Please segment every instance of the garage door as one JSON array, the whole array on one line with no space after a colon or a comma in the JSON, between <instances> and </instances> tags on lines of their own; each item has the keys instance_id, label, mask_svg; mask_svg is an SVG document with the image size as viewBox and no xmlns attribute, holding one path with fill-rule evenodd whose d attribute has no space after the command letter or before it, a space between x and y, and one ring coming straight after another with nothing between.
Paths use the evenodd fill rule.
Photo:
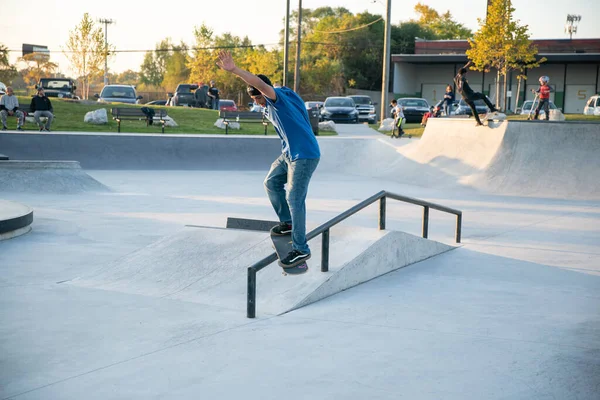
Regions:
<instances>
[{"instance_id":1,"label":"garage door","mask_svg":"<svg viewBox=\"0 0 600 400\"><path fill-rule=\"evenodd\" d=\"M587 100L593 95L595 94L595 85L566 85L565 94L565 102L564 113L571 113L582 114Z\"/></svg>"},{"instance_id":2,"label":"garage door","mask_svg":"<svg viewBox=\"0 0 600 400\"><path fill-rule=\"evenodd\" d=\"M443 99L445 92L447 84L422 84L422 97L426 99L430 106L434 106L438 102ZM460 94L459 97L460 99Z\"/></svg>"}]
</instances>

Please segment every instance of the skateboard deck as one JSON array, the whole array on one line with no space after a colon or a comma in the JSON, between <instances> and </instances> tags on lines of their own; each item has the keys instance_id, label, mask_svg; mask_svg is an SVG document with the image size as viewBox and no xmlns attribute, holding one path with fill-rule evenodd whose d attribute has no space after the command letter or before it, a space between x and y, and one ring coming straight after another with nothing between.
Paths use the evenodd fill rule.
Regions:
<instances>
[{"instance_id":1,"label":"skateboard deck","mask_svg":"<svg viewBox=\"0 0 600 400\"><path fill-rule=\"evenodd\" d=\"M290 235L271 235L271 239L275 250L280 261L284 257L292 250L292 243ZM305 273L308 271L308 266L306 262L304 262L294 267L288 268L282 267L284 275L297 275Z\"/></svg>"},{"instance_id":2,"label":"skateboard deck","mask_svg":"<svg viewBox=\"0 0 600 400\"><path fill-rule=\"evenodd\" d=\"M506 118L506 114L502 113L488 113L484 115L483 115L482 119L485 121L492 121L497 122L504 121Z\"/></svg>"}]
</instances>

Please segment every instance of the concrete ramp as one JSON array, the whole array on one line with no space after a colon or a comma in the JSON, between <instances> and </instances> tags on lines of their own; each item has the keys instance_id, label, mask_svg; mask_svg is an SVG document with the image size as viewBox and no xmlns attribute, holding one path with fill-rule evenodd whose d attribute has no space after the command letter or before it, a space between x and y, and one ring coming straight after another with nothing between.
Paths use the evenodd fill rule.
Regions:
<instances>
[{"instance_id":1,"label":"concrete ramp","mask_svg":"<svg viewBox=\"0 0 600 400\"><path fill-rule=\"evenodd\" d=\"M429 120L426 130L421 140L410 145L399 148L398 152L406 159L397 161L396 168L414 172L414 163L426 166L423 180L432 167L438 170L437 177L445 177L448 181L476 188L483 191L511 195L524 195L580 199L600 199L600 180L596 179L600 167L600 124L571 122L513 121L491 122L489 127L476 127L472 119L445 118Z\"/></svg>"},{"instance_id":2,"label":"concrete ramp","mask_svg":"<svg viewBox=\"0 0 600 400\"><path fill-rule=\"evenodd\" d=\"M157 297L163 297L211 305L245 312L247 289L247 268L274 251L268 233L216 228L187 228L181 232L165 238L112 263L101 267L94 273L71 281L72 285ZM257 314L280 314L306 305L372 279L383 274L452 249L446 245L400 232L353 228L333 228L330 239L330 271L324 274L320 270L320 238L310 242L313 257L309 261L310 271L300 276L284 276L280 267L274 263L259 271L257 281Z\"/></svg>"},{"instance_id":3,"label":"concrete ramp","mask_svg":"<svg viewBox=\"0 0 600 400\"><path fill-rule=\"evenodd\" d=\"M107 187L90 176L81 169L79 162L75 161L31 161L9 160L7 161L0 161L0 192L33 193L56 193L67 194L87 192L101 192L110 191Z\"/></svg>"}]
</instances>

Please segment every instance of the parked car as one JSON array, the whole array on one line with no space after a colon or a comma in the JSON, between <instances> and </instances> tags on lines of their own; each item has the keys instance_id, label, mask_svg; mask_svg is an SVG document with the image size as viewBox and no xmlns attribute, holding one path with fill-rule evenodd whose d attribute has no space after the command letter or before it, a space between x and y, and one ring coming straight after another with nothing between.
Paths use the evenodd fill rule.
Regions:
<instances>
[{"instance_id":1,"label":"parked car","mask_svg":"<svg viewBox=\"0 0 600 400\"><path fill-rule=\"evenodd\" d=\"M358 123L359 119L359 115L353 99L346 97L328 97L325 101L321 110L320 116L322 121L333 121L337 123L341 123L345 122L350 123Z\"/></svg>"},{"instance_id":2,"label":"parked car","mask_svg":"<svg viewBox=\"0 0 600 400\"><path fill-rule=\"evenodd\" d=\"M7 88L5 84L1 82L0 83L0 96L6 94L6 90Z\"/></svg>"},{"instance_id":3,"label":"parked car","mask_svg":"<svg viewBox=\"0 0 600 400\"><path fill-rule=\"evenodd\" d=\"M309 109L315 108L319 109L323 107L323 103L325 102L319 101L306 101L305 104L307 110L311 110Z\"/></svg>"},{"instance_id":4,"label":"parked car","mask_svg":"<svg viewBox=\"0 0 600 400\"><path fill-rule=\"evenodd\" d=\"M600 95L596 94L598 95L591 96L586 103L586 106L584 107L583 114L586 115L600 115Z\"/></svg>"},{"instance_id":5,"label":"parked car","mask_svg":"<svg viewBox=\"0 0 600 400\"><path fill-rule=\"evenodd\" d=\"M375 124L377 119L375 107L376 103L372 101L371 97L364 95L352 95L346 97L352 98L357 106L357 109L359 113L359 121L365 121L371 124Z\"/></svg>"},{"instance_id":6,"label":"parked car","mask_svg":"<svg viewBox=\"0 0 600 400\"><path fill-rule=\"evenodd\" d=\"M225 99L220 99L219 102L219 110L222 111L238 111L238 109L234 101Z\"/></svg>"},{"instance_id":7,"label":"parked car","mask_svg":"<svg viewBox=\"0 0 600 400\"><path fill-rule=\"evenodd\" d=\"M532 113L532 110L533 100L528 100L523 103L523 104L521 108L516 110L518 115L519 114L524 115L529 115L530 113L534 114L535 112L535 108L534 108ZM549 109L552 110L556 110L558 109L552 101L549 101ZM540 115L545 115L545 112L543 108L540 111ZM536 101L535 107L537 107L538 103L538 101Z\"/></svg>"},{"instance_id":8,"label":"parked car","mask_svg":"<svg viewBox=\"0 0 600 400\"><path fill-rule=\"evenodd\" d=\"M146 103L146 105L166 106L167 100L156 100Z\"/></svg>"},{"instance_id":9,"label":"parked car","mask_svg":"<svg viewBox=\"0 0 600 400\"><path fill-rule=\"evenodd\" d=\"M143 98L142 96L138 96L136 93L135 87L131 85L105 85L100 94L93 95L98 99L98 102L107 103L117 103L136 104L140 104L139 100Z\"/></svg>"},{"instance_id":10,"label":"parked car","mask_svg":"<svg viewBox=\"0 0 600 400\"><path fill-rule=\"evenodd\" d=\"M402 107L405 118L407 123L414 122L420 123L424 114L430 110L430 106L426 99L420 98L401 98L397 99L398 105Z\"/></svg>"},{"instance_id":11,"label":"parked car","mask_svg":"<svg viewBox=\"0 0 600 400\"><path fill-rule=\"evenodd\" d=\"M196 106L196 102L195 95L194 91L198 89L198 85L194 84L179 84L176 88L176 90L174 94L169 93L169 97L171 98L170 103L171 106L183 106L192 107Z\"/></svg>"},{"instance_id":12,"label":"parked car","mask_svg":"<svg viewBox=\"0 0 600 400\"><path fill-rule=\"evenodd\" d=\"M467 115L472 116L472 110L462 98L458 103L458 107L455 109L454 114L457 115ZM478 114L486 114L489 110L483 100L475 100L475 107Z\"/></svg>"},{"instance_id":13,"label":"parked car","mask_svg":"<svg viewBox=\"0 0 600 400\"><path fill-rule=\"evenodd\" d=\"M75 95L76 86L74 81L70 79L66 78L41 78L39 82L35 85L36 89L40 87L44 89L45 95L48 97L66 98L73 99L79 99L79 97Z\"/></svg>"}]
</instances>

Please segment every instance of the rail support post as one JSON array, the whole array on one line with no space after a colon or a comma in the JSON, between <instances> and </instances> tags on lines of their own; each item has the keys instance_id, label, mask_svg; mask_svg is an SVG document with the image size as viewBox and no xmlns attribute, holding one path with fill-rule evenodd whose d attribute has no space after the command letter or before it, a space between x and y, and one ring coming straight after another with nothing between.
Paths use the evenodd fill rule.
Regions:
<instances>
[{"instance_id":1,"label":"rail support post","mask_svg":"<svg viewBox=\"0 0 600 400\"><path fill-rule=\"evenodd\" d=\"M384 196L380 199L379 210L379 230L385 230L386 228L386 197Z\"/></svg>"},{"instance_id":2,"label":"rail support post","mask_svg":"<svg viewBox=\"0 0 600 400\"><path fill-rule=\"evenodd\" d=\"M428 232L429 212L429 207L424 205L423 209L423 213L422 230L422 237L424 238L428 238Z\"/></svg>"},{"instance_id":3,"label":"rail support post","mask_svg":"<svg viewBox=\"0 0 600 400\"><path fill-rule=\"evenodd\" d=\"M455 239L456 237L456 243L461 243L461 239L462 221L462 213L458 214L457 213L456 222L456 234Z\"/></svg>"},{"instance_id":4,"label":"rail support post","mask_svg":"<svg viewBox=\"0 0 600 400\"><path fill-rule=\"evenodd\" d=\"M322 243L321 266L321 272L328 272L329 262L329 256L330 230L328 229L322 233Z\"/></svg>"},{"instance_id":5,"label":"rail support post","mask_svg":"<svg viewBox=\"0 0 600 400\"><path fill-rule=\"evenodd\" d=\"M247 318L255 318L256 300L256 270L252 268L248 268L248 280L247 303Z\"/></svg>"}]
</instances>

